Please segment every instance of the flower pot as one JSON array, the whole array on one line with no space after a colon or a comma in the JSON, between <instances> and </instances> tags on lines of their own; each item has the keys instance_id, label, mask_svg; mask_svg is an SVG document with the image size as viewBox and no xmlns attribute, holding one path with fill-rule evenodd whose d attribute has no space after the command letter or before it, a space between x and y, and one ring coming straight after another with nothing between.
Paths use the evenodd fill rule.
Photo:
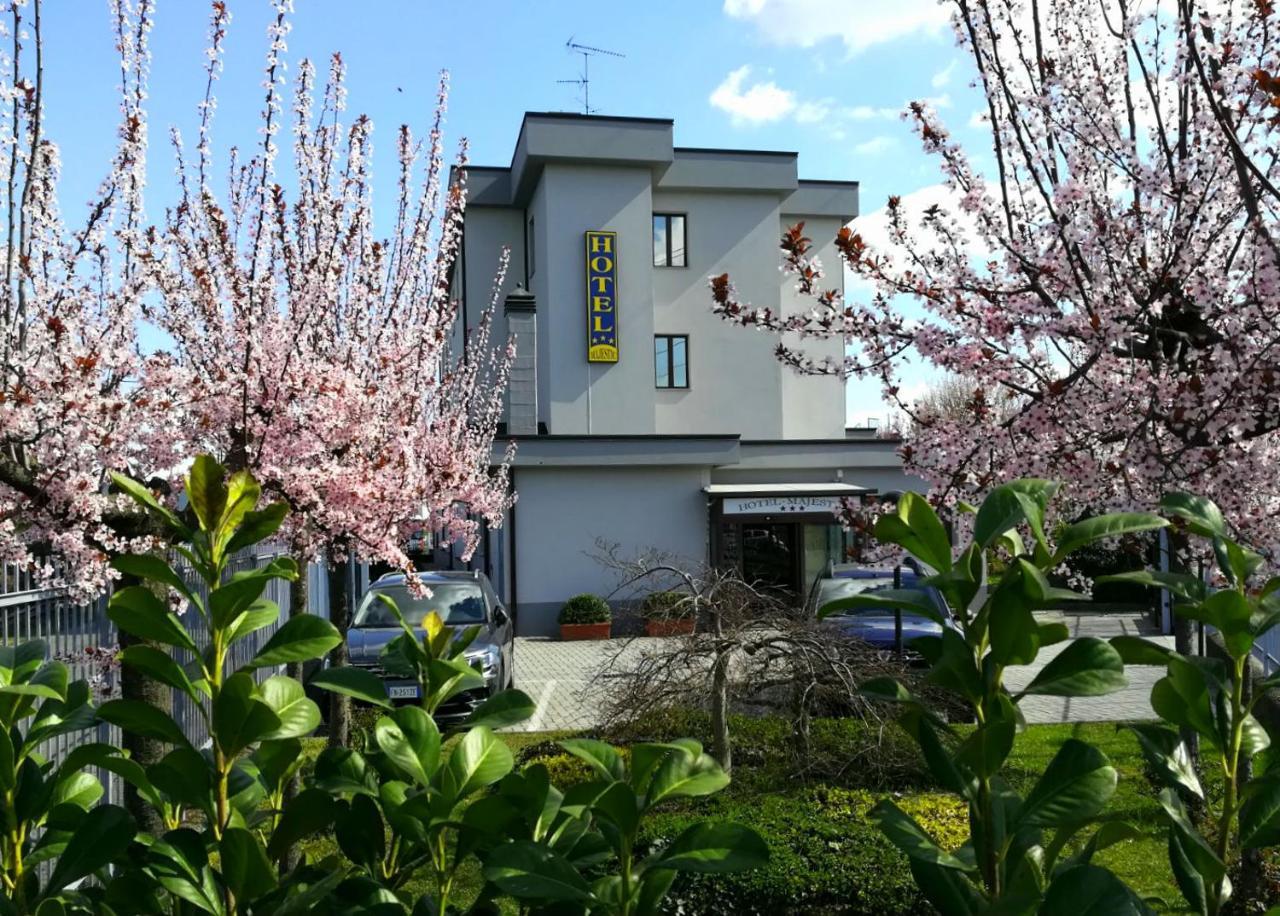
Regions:
<instances>
[{"instance_id":1,"label":"flower pot","mask_svg":"<svg viewBox=\"0 0 1280 916\"><path fill-rule=\"evenodd\" d=\"M652 637L668 637L693 634L694 628L694 618L674 618L672 619L649 619L645 621L646 635Z\"/></svg>"},{"instance_id":2,"label":"flower pot","mask_svg":"<svg viewBox=\"0 0 1280 916\"><path fill-rule=\"evenodd\" d=\"M566 641L610 639L611 623L606 621L602 623L582 624L560 624L560 638Z\"/></svg>"}]
</instances>

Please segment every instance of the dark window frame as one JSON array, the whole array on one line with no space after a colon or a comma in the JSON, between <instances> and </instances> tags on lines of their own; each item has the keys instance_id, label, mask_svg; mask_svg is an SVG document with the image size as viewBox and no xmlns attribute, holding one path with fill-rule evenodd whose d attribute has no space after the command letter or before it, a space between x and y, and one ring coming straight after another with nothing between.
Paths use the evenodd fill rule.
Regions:
<instances>
[{"instance_id":1,"label":"dark window frame","mask_svg":"<svg viewBox=\"0 0 1280 916\"><path fill-rule=\"evenodd\" d=\"M655 346L654 358L655 380L655 388L659 390L688 390L691 386L691 375L689 334L654 334ZM675 377L674 342L677 338L684 341L684 385L675 384ZM658 355L656 345L659 340L666 340L666 371L668 382L665 386L659 383L657 359Z\"/></svg>"},{"instance_id":2,"label":"dark window frame","mask_svg":"<svg viewBox=\"0 0 1280 916\"><path fill-rule=\"evenodd\" d=\"M687 269L689 264L689 220L687 212L671 211L653 212L651 224L660 218L665 220L666 264L657 264L655 259L654 267L664 269ZM684 234L683 264L672 264L672 258L673 253L672 242L671 220L677 217L683 220Z\"/></svg>"},{"instance_id":3,"label":"dark window frame","mask_svg":"<svg viewBox=\"0 0 1280 916\"><path fill-rule=\"evenodd\" d=\"M534 215L529 215L526 220L525 237L525 281L526 289L536 270L535 219Z\"/></svg>"}]
</instances>

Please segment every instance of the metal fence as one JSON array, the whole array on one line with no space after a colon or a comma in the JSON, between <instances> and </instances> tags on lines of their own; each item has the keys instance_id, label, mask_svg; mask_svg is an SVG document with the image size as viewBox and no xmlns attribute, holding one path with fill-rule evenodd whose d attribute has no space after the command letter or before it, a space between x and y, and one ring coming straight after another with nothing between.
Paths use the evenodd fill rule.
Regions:
<instances>
[{"instance_id":1,"label":"metal fence","mask_svg":"<svg viewBox=\"0 0 1280 916\"><path fill-rule=\"evenodd\" d=\"M117 652L118 633L106 613L106 597L87 604L76 604L58 591L33 589L30 575L8 564L0 568L0 645L13 645L34 639L45 640L51 656L67 663L73 680L82 679L91 683L100 701L118 692L118 672L110 662ZM229 660L234 667L247 663L287 617L291 583L276 579L269 584L265 596L282 607L280 619L273 625L258 631L232 648ZM56 737L40 749L47 758L57 761L82 743L100 742L120 746L120 729L103 723L93 729ZM198 748L208 741L205 719L190 699L178 691L172 691L171 714L191 742ZM328 617L328 578L324 566L314 563L307 568L309 612ZM278 548L260 546L240 552L232 562L232 573L263 565L282 553ZM104 800L121 804L124 786L115 774L98 772L105 789ZM192 610L181 618L198 645L206 641L207 633L202 618ZM204 599L207 590L190 569L177 564L177 570ZM176 652L177 661L185 665L195 661L187 652ZM260 679L276 672L268 669L259 672Z\"/></svg>"}]
</instances>

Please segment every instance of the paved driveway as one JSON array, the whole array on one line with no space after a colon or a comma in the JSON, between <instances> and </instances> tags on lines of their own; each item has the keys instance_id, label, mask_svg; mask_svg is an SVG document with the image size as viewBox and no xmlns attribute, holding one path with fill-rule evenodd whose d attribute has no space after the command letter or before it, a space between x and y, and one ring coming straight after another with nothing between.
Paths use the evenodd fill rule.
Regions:
<instances>
[{"instance_id":1,"label":"paved driveway","mask_svg":"<svg viewBox=\"0 0 1280 916\"><path fill-rule=\"evenodd\" d=\"M538 708L536 715L518 728L527 732L588 729L599 724L599 698L595 687L600 671L615 652L623 651L620 664L660 642L655 639L567 642L542 638L519 638L516 642L516 685L534 699ZM1119 721L1155 718L1148 699L1152 685L1164 673L1162 668L1146 666L1127 667L1130 686L1112 695L1094 698L1026 697L1020 704L1029 723ZM1067 624L1073 637L1096 636L1103 638L1124 634L1145 636L1172 647L1172 637L1162 636L1141 616L1116 614L1064 614L1053 612L1039 615L1042 620L1060 620ZM1009 669L1005 681L1013 692L1029 683L1038 671L1068 644L1064 643L1043 650L1033 666Z\"/></svg>"}]
</instances>

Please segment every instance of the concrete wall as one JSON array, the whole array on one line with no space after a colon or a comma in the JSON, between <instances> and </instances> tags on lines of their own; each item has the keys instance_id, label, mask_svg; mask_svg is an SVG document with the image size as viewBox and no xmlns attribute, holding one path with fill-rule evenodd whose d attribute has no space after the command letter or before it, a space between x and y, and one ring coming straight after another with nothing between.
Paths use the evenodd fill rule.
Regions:
<instances>
[{"instance_id":1,"label":"concrete wall","mask_svg":"<svg viewBox=\"0 0 1280 916\"><path fill-rule=\"evenodd\" d=\"M509 208L472 205L466 211L466 226L460 267L465 284L466 309L465 324L472 326L479 322L482 311L488 306L503 246L510 248L510 262L498 302L493 340L497 342L506 341L507 332L502 306L504 296L524 280L524 230L520 211Z\"/></svg>"},{"instance_id":2,"label":"concrete wall","mask_svg":"<svg viewBox=\"0 0 1280 916\"><path fill-rule=\"evenodd\" d=\"M539 230L539 267L534 279L538 292L539 336L548 342L539 372L547 378L549 430L555 434L641 434L654 432L654 382L651 350L654 331L653 296L651 282L651 173L648 168L546 165L536 197L536 223L546 227ZM587 362L586 262L584 232L595 228L618 233L617 276L618 364Z\"/></svg>"},{"instance_id":3,"label":"concrete wall","mask_svg":"<svg viewBox=\"0 0 1280 916\"><path fill-rule=\"evenodd\" d=\"M634 555L646 549L656 549L688 559L693 564L705 563L708 556L708 514L704 492L708 471L697 467L663 468L518 468L514 479L519 496L514 534L519 540L517 551L517 628L519 635L554 635L557 631L557 615L566 598L584 592L606 595L619 585L618 575L593 559L598 537L620 544L622 556Z\"/></svg>"},{"instance_id":4,"label":"concrete wall","mask_svg":"<svg viewBox=\"0 0 1280 916\"><path fill-rule=\"evenodd\" d=\"M713 314L707 277L728 272L742 296L757 306L778 309L777 257L778 195L773 193L658 191L653 194L653 211L686 214L687 268L650 268L653 280L655 333L689 334L689 389L656 390L656 432L669 434L738 433L748 438L769 438L783 435L783 401L778 364L772 353L774 341L766 335L733 326ZM811 405L789 404L788 410L807 412Z\"/></svg>"},{"instance_id":5,"label":"concrete wall","mask_svg":"<svg viewBox=\"0 0 1280 916\"><path fill-rule=\"evenodd\" d=\"M774 435L779 438L822 438L843 436L846 418L845 382L838 376L804 375L778 363L780 369L780 397L787 408L783 413L780 428ZM783 213L775 233L775 267L781 263L781 253L777 249L777 241L786 229L803 220L805 235L812 240L826 275L821 282L823 289L843 289L843 266L833 242L842 225L838 218L805 216ZM790 275L781 275L780 299L783 313L789 315L814 309L816 302L796 291L796 278ZM828 357L837 361L843 358L843 341L838 339L826 341L800 340L792 336L785 340L786 344L817 359Z\"/></svg>"}]
</instances>

